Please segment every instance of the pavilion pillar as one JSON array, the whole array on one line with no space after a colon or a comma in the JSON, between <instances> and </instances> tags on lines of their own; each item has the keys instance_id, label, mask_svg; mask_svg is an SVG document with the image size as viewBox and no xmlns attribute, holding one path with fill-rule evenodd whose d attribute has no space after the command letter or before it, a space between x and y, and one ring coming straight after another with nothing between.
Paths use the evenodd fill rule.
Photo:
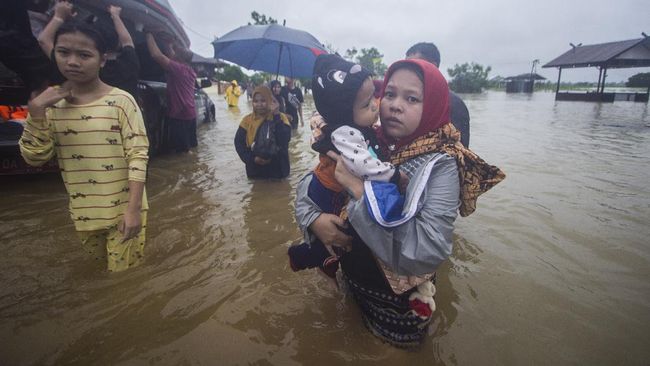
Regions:
<instances>
[{"instance_id":1,"label":"pavilion pillar","mask_svg":"<svg viewBox=\"0 0 650 366\"><path fill-rule=\"evenodd\" d=\"M563 68L559 67L558 79L556 89L556 98L557 100L557 95L559 92L562 69Z\"/></svg>"},{"instance_id":2,"label":"pavilion pillar","mask_svg":"<svg viewBox=\"0 0 650 366\"><path fill-rule=\"evenodd\" d=\"M608 68L604 67L603 72L602 83L600 93L603 94L604 92L605 82L607 74L607 69Z\"/></svg>"}]
</instances>

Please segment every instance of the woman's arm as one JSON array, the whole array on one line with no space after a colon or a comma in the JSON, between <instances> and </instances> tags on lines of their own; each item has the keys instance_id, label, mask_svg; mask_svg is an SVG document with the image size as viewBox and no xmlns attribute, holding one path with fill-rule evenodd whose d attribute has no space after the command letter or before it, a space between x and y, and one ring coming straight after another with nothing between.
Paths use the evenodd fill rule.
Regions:
<instances>
[{"instance_id":1,"label":"woman's arm","mask_svg":"<svg viewBox=\"0 0 650 366\"><path fill-rule=\"evenodd\" d=\"M291 126L283 122L283 116L279 113L274 115L274 120L277 124L276 131L276 141L281 151L287 151L288 149L289 142L291 138Z\"/></svg>"},{"instance_id":2,"label":"woman's arm","mask_svg":"<svg viewBox=\"0 0 650 366\"><path fill-rule=\"evenodd\" d=\"M399 274L410 275L419 275L433 272L451 254L453 230L459 204L460 186L455 158L444 155L435 162L429 176L423 176L424 169L420 169L413 177L410 183L405 206L417 205L419 209L403 223L391 229L384 228L375 221L369 211L367 195L362 199L356 198L351 200L348 206L349 220L359 235L376 256ZM413 192L418 185L422 185L423 189L421 196L416 197Z\"/></svg>"},{"instance_id":3,"label":"woman's arm","mask_svg":"<svg viewBox=\"0 0 650 366\"><path fill-rule=\"evenodd\" d=\"M121 47L129 46L134 47L134 43L130 34L123 22L120 15L122 9L118 6L110 5L108 10L111 16L114 26L116 32L118 36L118 39Z\"/></svg>"},{"instance_id":4,"label":"woman's arm","mask_svg":"<svg viewBox=\"0 0 650 366\"><path fill-rule=\"evenodd\" d=\"M131 95L118 99L121 110L119 118L124 154L129 169L128 174L129 181L146 182L146 173L149 156L148 157L149 143L143 117L138 105L135 100Z\"/></svg>"},{"instance_id":5,"label":"woman's arm","mask_svg":"<svg viewBox=\"0 0 650 366\"><path fill-rule=\"evenodd\" d=\"M234 143L236 151L243 163L247 165L253 163L254 157L251 150L246 143L246 138L247 132L243 127L239 127L237 131L234 139Z\"/></svg>"},{"instance_id":6,"label":"woman's arm","mask_svg":"<svg viewBox=\"0 0 650 366\"><path fill-rule=\"evenodd\" d=\"M310 173L300 181L296 189L295 212L296 220L301 230L305 233L311 232L327 246L339 246L345 248L351 246L352 238L341 231L340 228L345 227L346 222L337 216L332 214L322 213L321 209L308 197L308 189L313 177Z\"/></svg>"},{"instance_id":7,"label":"woman's arm","mask_svg":"<svg viewBox=\"0 0 650 366\"><path fill-rule=\"evenodd\" d=\"M57 31L64 22L72 17L76 16L76 12L73 9L72 3L68 1L57 1L54 7L54 15L39 35L37 40L42 50L49 59L52 55L52 51L54 46L54 38Z\"/></svg>"},{"instance_id":8,"label":"woman's arm","mask_svg":"<svg viewBox=\"0 0 650 366\"><path fill-rule=\"evenodd\" d=\"M128 180L129 192L129 202L124 213L123 219L118 225L118 230L122 235L122 243L137 236L142 229L141 212L142 201L145 183L140 181L134 181Z\"/></svg>"},{"instance_id":9,"label":"woman's arm","mask_svg":"<svg viewBox=\"0 0 650 366\"><path fill-rule=\"evenodd\" d=\"M71 92L68 86L64 84L63 86L57 88L53 87L48 88L29 102L28 106L29 114L19 144L22 157L29 165L36 166L42 166L54 156L54 140L46 116L46 109L52 106L64 98L70 96Z\"/></svg>"}]
</instances>

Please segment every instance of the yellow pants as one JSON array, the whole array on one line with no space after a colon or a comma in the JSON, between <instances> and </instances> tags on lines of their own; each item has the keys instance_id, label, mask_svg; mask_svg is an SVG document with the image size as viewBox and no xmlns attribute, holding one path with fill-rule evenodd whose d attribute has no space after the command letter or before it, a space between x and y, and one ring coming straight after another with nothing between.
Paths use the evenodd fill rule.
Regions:
<instances>
[{"instance_id":1,"label":"yellow pants","mask_svg":"<svg viewBox=\"0 0 650 366\"><path fill-rule=\"evenodd\" d=\"M137 236L125 242L122 242L122 235L115 226L106 229L91 231L79 231L77 232L82 242L84 249L98 260L107 260L107 270L116 272L122 271L139 264L144 255L145 231L146 231L147 213L143 211L141 215L142 224L142 228Z\"/></svg>"}]
</instances>

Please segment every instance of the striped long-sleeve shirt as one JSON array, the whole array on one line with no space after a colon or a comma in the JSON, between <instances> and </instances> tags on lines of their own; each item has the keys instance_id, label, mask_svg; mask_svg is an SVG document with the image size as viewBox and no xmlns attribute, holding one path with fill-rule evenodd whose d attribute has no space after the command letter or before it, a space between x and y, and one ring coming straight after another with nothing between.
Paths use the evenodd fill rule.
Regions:
<instances>
[{"instance_id":1,"label":"striped long-sleeve shirt","mask_svg":"<svg viewBox=\"0 0 650 366\"><path fill-rule=\"evenodd\" d=\"M66 189L70 197L69 210L77 231L85 231L103 229L118 223L127 207L129 196L128 181L145 182L148 157L148 141L141 111L132 96L123 90L115 88L110 93L95 101L82 105L71 104L64 99L52 107L47 109L45 119L28 118L20 143L21 154L28 164L36 166L43 165L56 155ZM145 192L142 201L142 209L147 211L148 205Z\"/></svg>"}]
</instances>

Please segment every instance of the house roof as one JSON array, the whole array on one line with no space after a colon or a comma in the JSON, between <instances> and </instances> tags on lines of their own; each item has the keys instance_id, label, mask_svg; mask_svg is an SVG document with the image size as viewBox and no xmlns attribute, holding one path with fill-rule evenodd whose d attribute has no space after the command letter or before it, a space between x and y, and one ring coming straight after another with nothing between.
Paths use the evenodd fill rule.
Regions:
<instances>
[{"instance_id":1,"label":"house roof","mask_svg":"<svg viewBox=\"0 0 650 366\"><path fill-rule=\"evenodd\" d=\"M507 77L502 80L506 81L525 80L546 80L546 78L536 73L526 73L518 75Z\"/></svg>"},{"instance_id":2,"label":"house roof","mask_svg":"<svg viewBox=\"0 0 650 366\"><path fill-rule=\"evenodd\" d=\"M650 37L613 42L581 46L574 47L548 63L542 66L543 68L556 67L566 68L567 67L593 67L598 66L610 68L622 68L645 67L650 66Z\"/></svg>"}]
</instances>

